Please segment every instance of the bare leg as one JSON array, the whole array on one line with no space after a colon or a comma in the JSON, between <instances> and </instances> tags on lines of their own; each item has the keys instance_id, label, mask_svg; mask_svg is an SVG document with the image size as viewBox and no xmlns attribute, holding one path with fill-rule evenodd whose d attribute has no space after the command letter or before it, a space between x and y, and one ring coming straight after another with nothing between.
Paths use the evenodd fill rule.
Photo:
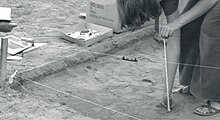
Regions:
<instances>
[{"instance_id":1,"label":"bare leg","mask_svg":"<svg viewBox=\"0 0 220 120\"><path fill-rule=\"evenodd\" d=\"M168 84L169 94L169 98L171 98L171 94L172 90L175 77L177 71L177 67L179 62L180 50L180 30L178 30L173 34L172 38L171 36L167 42L167 59L168 65L167 63L168 67L167 65L168 72L167 70L168 74ZM179 11L178 11L173 14L169 16L167 16L167 19L168 23L173 22L179 15L180 17ZM166 94L166 86L165 88L162 100L163 100L162 103L165 99L165 102L167 97Z\"/></svg>"},{"instance_id":2,"label":"bare leg","mask_svg":"<svg viewBox=\"0 0 220 120\"><path fill-rule=\"evenodd\" d=\"M167 45L167 53L168 69L168 80L169 96L171 99L171 94L172 90L175 77L177 69L178 64L177 63L179 62L180 48L180 39L178 39L179 33L180 32L176 32L173 37L168 40ZM165 89L162 100L165 100L166 102L166 89Z\"/></svg>"}]
</instances>

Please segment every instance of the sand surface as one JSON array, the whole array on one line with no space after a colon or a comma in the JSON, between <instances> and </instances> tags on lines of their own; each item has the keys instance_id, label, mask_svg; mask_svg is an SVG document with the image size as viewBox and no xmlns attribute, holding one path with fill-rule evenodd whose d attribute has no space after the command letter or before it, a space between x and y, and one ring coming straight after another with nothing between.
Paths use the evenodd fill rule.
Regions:
<instances>
[{"instance_id":1,"label":"sand surface","mask_svg":"<svg viewBox=\"0 0 220 120\"><path fill-rule=\"evenodd\" d=\"M218 120L220 115L208 117L201 117L193 114L191 110L204 103L191 96L179 94L172 95L176 105L170 114L163 108L157 106L161 97L164 85L163 82L164 78L163 57L163 50L161 46L151 38L146 38L127 48L119 51L114 51L114 55L109 55L86 62L45 78L36 80L38 83L30 82L22 86L21 93L10 89L5 93L0 95L0 119L3 120L100 120L178 120L208 120ZM26 70L34 66L38 66L69 54L78 50L78 46L65 41L59 38L57 31L68 26L76 24L83 20L78 18L78 14L85 11L85 0L1 0L0 5L12 8L12 21L17 23L18 27L13 30L12 34L21 37L29 37L33 38L38 42L42 42L47 43L49 47L45 47L25 55L25 59L20 62L9 63L8 68L8 73L12 73L15 69L19 69L19 71ZM139 62L130 62L121 60L122 55L132 59L137 58ZM174 88L179 87L178 82L178 75Z\"/></svg>"},{"instance_id":2,"label":"sand surface","mask_svg":"<svg viewBox=\"0 0 220 120\"><path fill-rule=\"evenodd\" d=\"M26 85L26 89L34 96L49 103L58 103L71 109L78 111L81 115L96 119L107 120L193 120L217 120L220 116L219 114L209 117L201 117L196 115L192 112L194 108L203 104L203 101L199 100L192 96L180 94L173 94L172 96L175 102L175 106L169 114L166 109L158 105L163 92L164 84L164 62L162 46L153 40L153 38L147 38L137 42L136 44L131 45L127 48L120 50L113 54L107 54L106 56L99 58L94 58L93 60L77 65L55 74L46 77L35 82L30 82ZM130 59L137 59L139 62L122 61L123 56ZM177 74L174 89L178 88L178 76Z\"/></svg>"}]
</instances>

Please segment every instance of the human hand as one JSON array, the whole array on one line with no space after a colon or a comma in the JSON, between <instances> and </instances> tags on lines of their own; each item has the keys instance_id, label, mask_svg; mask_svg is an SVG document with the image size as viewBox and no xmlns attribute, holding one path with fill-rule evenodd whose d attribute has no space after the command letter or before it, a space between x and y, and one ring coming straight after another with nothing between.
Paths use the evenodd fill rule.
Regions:
<instances>
[{"instance_id":1,"label":"human hand","mask_svg":"<svg viewBox=\"0 0 220 120\"><path fill-rule=\"evenodd\" d=\"M17 27L17 24L15 23L4 22L0 22L0 32L11 32L14 27Z\"/></svg>"},{"instance_id":2,"label":"human hand","mask_svg":"<svg viewBox=\"0 0 220 120\"><path fill-rule=\"evenodd\" d=\"M174 32L178 30L179 29L181 28L179 27L178 23L174 22L171 23L169 23L160 27L160 36L165 39L166 39L172 36Z\"/></svg>"}]
</instances>

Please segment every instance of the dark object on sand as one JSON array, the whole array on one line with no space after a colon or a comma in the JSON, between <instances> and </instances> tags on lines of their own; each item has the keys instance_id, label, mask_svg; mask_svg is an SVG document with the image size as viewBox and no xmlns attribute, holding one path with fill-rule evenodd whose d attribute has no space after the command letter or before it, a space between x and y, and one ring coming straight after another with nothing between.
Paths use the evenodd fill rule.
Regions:
<instances>
[{"instance_id":1,"label":"dark object on sand","mask_svg":"<svg viewBox=\"0 0 220 120\"><path fill-rule=\"evenodd\" d=\"M142 82L154 83L152 82L154 81L147 79L143 79Z\"/></svg>"},{"instance_id":2,"label":"dark object on sand","mask_svg":"<svg viewBox=\"0 0 220 120\"><path fill-rule=\"evenodd\" d=\"M137 58L131 59L127 58L124 56L123 55L122 60L133 62L138 62Z\"/></svg>"}]
</instances>

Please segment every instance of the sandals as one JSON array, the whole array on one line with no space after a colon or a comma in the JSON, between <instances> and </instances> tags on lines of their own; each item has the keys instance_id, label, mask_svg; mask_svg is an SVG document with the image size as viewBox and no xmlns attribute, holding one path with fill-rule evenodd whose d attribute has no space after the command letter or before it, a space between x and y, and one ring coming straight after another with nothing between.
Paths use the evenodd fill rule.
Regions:
<instances>
[{"instance_id":1,"label":"sandals","mask_svg":"<svg viewBox=\"0 0 220 120\"><path fill-rule=\"evenodd\" d=\"M177 89L172 92L175 93L179 93L188 95L192 95L190 92L190 86L184 86L182 87Z\"/></svg>"},{"instance_id":2,"label":"sandals","mask_svg":"<svg viewBox=\"0 0 220 120\"><path fill-rule=\"evenodd\" d=\"M220 112L220 111L213 107L208 105L201 105L201 106L194 109L193 112L198 115L203 116L210 116L215 114L219 112Z\"/></svg>"},{"instance_id":3,"label":"sandals","mask_svg":"<svg viewBox=\"0 0 220 120\"><path fill-rule=\"evenodd\" d=\"M201 106L194 109L193 112L198 115L203 116L210 116L216 114L220 112L220 110L219 110L215 108L210 105L210 101L207 101L207 105L201 105Z\"/></svg>"}]
</instances>

